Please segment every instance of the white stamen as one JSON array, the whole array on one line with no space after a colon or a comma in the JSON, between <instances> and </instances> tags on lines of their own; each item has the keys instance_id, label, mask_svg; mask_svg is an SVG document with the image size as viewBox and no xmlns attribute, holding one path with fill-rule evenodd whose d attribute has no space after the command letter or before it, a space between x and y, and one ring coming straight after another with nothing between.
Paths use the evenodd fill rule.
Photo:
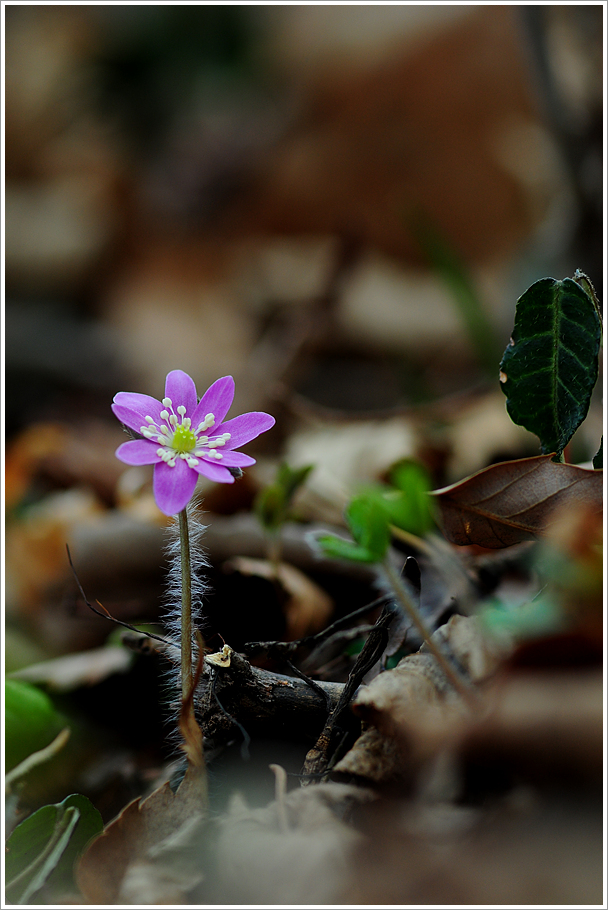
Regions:
<instances>
[{"instance_id":1,"label":"white stamen","mask_svg":"<svg viewBox=\"0 0 608 910\"><path fill-rule=\"evenodd\" d=\"M197 435L207 429L211 427L215 424L215 419L213 414L209 412L206 416L203 422L200 423L196 431Z\"/></svg>"},{"instance_id":2,"label":"white stamen","mask_svg":"<svg viewBox=\"0 0 608 910\"><path fill-rule=\"evenodd\" d=\"M151 416L146 416L144 420L150 424L154 424L155 422Z\"/></svg>"},{"instance_id":3,"label":"white stamen","mask_svg":"<svg viewBox=\"0 0 608 910\"><path fill-rule=\"evenodd\" d=\"M172 408L172 401L171 399L167 397L162 399L162 403L165 407L170 408Z\"/></svg>"},{"instance_id":4,"label":"white stamen","mask_svg":"<svg viewBox=\"0 0 608 910\"><path fill-rule=\"evenodd\" d=\"M177 409L177 413L183 418L186 413L186 408L184 405L180 405Z\"/></svg>"},{"instance_id":5,"label":"white stamen","mask_svg":"<svg viewBox=\"0 0 608 910\"><path fill-rule=\"evenodd\" d=\"M162 424L160 429L164 434L168 434L171 433L171 432L168 427L164 424Z\"/></svg>"},{"instance_id":6,"label":"white stamen","mask_svg":"<svg viewBox=\"0 0 608 910\"><path fill-rule=\"evenodd\" d=\"M169 418L169 411L165 410L162 410L160 414L161 419L166 420L170 419Z\"/></svg>"},{"instance_id":7,"label":"white stamen","mask_svg":"<svg viewBox=\"0 0 608 910\"><path fill-rule=\"evenodd\" d=\"M178 418L173 414L169 416L169 421L174 428L176 428L178 424Z\"/></svg>"},{"instance_id":8,"label":"white stamen","mask_svg":"<svg viewBox=\"0 0 608 910\"><path fill-rule=\"evenodd\" d=\"M191 429L191 419L189 418L184 418L182 421L182 426L187 429Z\"/></svg>"}]
</instances>

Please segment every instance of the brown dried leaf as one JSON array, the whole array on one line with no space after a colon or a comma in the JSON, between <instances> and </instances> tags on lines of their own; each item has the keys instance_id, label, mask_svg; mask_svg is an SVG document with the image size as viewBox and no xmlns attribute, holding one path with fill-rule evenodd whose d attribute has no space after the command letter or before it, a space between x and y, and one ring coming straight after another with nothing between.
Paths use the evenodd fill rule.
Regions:
<instances>
[{"instance_id":1,"label":"brown dried leaf","mask_svg":"<svg viewBox=\"0 0 608 910\"><path fill-rule=\"evenodd\" d=\"M401 753L401 775L405 777L416 774L425 763L457 735L470 718L470 713L448 682L431 653L424 646L418 653L403 658L395 668L379 675L367 686L362 687L353 702L353 710L365 721L374 725L383 736L394 740ZM493 673L498 663L499 655L484 638L477 620L473 617L453 616L448 623L441 626L432 637L445 654L452 655L472 682L481 682Z\"/></svg>"},{"instance_id":2,"label":"brown dried leaf","mask_svg":"<svg viewBox=\"0 0 608 910\"><path fill-rule=\"evenodd\" d=\"M345 784L329 783L303 789L297 788L265 808L249 809L238 795L233 798L227 815L221 819L217 853L219 888L221 903L275 905L310 904L332 904L339 900L350 874L350 858L356 845L362 840L362 835L346 822L353 808L373 801L375 796L370 790Z\"/></svg>"},{"instance_id":3,"label":"brown dried leaf","mask_svg":"<svg viewBox=\"0 0 608 910\"><path fill-rule=\"evenodd\" d=\"M179 730L182 736L180 747L186 755L189 763L189 767L198 768L198 778L202 800L206 802L208 797L203 746L203 735L194 713L194 696L201 676L204 660L204 646L201 633L197 631L198 656L196 668L187 697L183 697L178 722Z\"/></svg>"},{"instance_id":4,"label":"brown dried leaf","mask_svg":"<svg viewBox=\"0 0 608 910\"><path fill-rule=\"evenodd\" d=\"M333 611L333 602L326 592L296 567L282 561L278 567L278 580L288 596L284 609L287 623L286 636L287 640L295 640L319 631L326 625ZM255 575L271 581L277 580L276 570L271 561L238 556L231 559L225 563L225 568L237 571L245 575Z\"/></svg>"},{"instance_id":5,"label":"brown dried leaf","mask_svg":"<svg viewBox=\"0 0 608 910\"><path fill-rule=\"evenodd\" d=\"M62 692L70 691L81 686L93 686L115 673L126 673L133 662L135 654L122 647L107 646L76 654L72 654L30 665L12 674L13 678L46 685L50 690Z\"/></svg>"},{"instance_id":6,"label":"brown dried leaf","mask_svg":"<svg viewBox=\"0 0 608 910\"><path fill-rule=\"evenodd\" d=\"M157 859L162 853L175 848L175 838L190 830L195 821L202 823L205 807L201 797L200 770L190 765L177 792L173 794L168 781L143 801L139 798L129 803L96 840L92 842L76 867L75 880L88 902L95 904L108 905L126 900L130 903L166 903L166 886L170 877L172 890L169 903L182 903L181 894L194 885L192 864L186 862L182 869L176 859L168 872L165 862ZM153 901L147 893L145 902L133 894L133 882L139 880L142 867L145 867L150 891L150 869L158 871L158 893ZM181 847L190 849L195 847L190 836Z\"/></svg>"},{"instance_id":7,"label":"brown dried leaf","mask_svg":"<svg viewBox=\"0 0 608 910\"><path fill-rule=\"evenodd\" d=\"M348 892L341 897L346 906L507 906L602 905L603 831L601 798L575 800L571 795L553 794L550 800L539 800L534 790L519 786L503 801L493 800L490 808L477 814L470 807L443 805L420 808L404 805L396 823L382 815L375 822L372 835L356 848Z\"/></svg>"},{"instance_id":8,"label":"brown dried leaf","mask_svg":"<svg viewBox=\"0 0 608 910\"><path fill-rule=\"evenodd\" d=\"M401 776L402 759L394 740L384 735L375 727L371 726L360 736L349 751L333 768L333 772L362 778L374 784L382 784L394 781Z\"/></svg>"},{"instance_id":9,"label":"brown dried leaf","mask_svg":"<svg viewBox=\"0 0 608 910\"><path fill-rule=\"evenodd\" d=\"M601 512L603 501L603 472L553 462L551 454L496 464L458 483L433 492L440 509L444 533L451 542L460 545L474 544L489 548L506 547L542 535L549 527L554 510L560 506L587 505L596 513Z\"/></svg>"}]
</instances>

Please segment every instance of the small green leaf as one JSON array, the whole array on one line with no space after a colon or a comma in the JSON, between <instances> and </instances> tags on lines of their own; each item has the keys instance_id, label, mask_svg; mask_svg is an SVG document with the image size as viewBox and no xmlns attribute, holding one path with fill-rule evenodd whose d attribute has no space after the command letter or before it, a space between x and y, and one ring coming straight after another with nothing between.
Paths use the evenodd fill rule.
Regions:
<instances>
[{"instance_id":1,"label":"small green leaf","mask_svg":"<svg viewBox=\"0 0 608 910\"><path fill-rule=\"evenodd\" d=\"M8 678L5 683L5 754L6 770L10 771L31 754L47 747L66 725L66 721L55 708L51 700L43 691L28 683Z\"/></svg>"},{"instance_id":2,"label":"small green leaf","mask_svg":"<svg viewBox=\"0 0 608 910\"><path fill-rule=\"evenodd\" d=\"M27 818L13 831L6 844L6 863L5 872L7 895L11 903L42 902L30 899L44 887L44 902L52 903L54 899L75 890L73 871L75 862L91 838L101 833L103 829L102 817L87 798L74 793L60 803L42 807Z\"/></svg>"},{"instance_id":3,"label":"small green leaf","mask_svg":"<svg viewBox=\"0 0 608 910\"><path fill-rule=\"evenodd\" d=\"M345 559L359 562L372 563L378 561L377 556L366 548L341 538L331 535L321 537L317 538L317 543L328 558L337 559Z\"/></svg>"},{"instance_id":4,"label":"small green leaf","mask_svg":"<svg viewBox=\"0 0 608 910\"><path fill-rule=\"evenodd\" d=\"M592 391L597 380L599 347L601 339L601 323L595 304L583 287L572 279L559 280L544 278L534 283L518 300L513 336L504 353L500 368L501 387L507 398L507 411L515 423L538 435L543 454L555 452L559 456L587 414Z\"/></svg>"},{"instance_id":5,"label":"small green leaf","mask_svg":"<svg viewBox=\"0 0 608 910\"><path fill-rule=\"evenodd\" d=\"M282 463L278 469L275 481L264 489L257 495L254 505L254 509L264 528L271 533L275 533L288 518L292 501L297 491L303 484L315 466L309 465L293 469L286 463Z\"/></svg>"},{"instance_id":6,"label":"small green leaf","mask_svg":"<svg viewBox=\"0 0 608 910\"><path fill-rule=\"evenodd\" d=\"M254 508L260 522L267 531L274 532L281 526L283 516L285 512L285 498L284 491L279 487L275 485L271 485L260 491L255 500Z\"/></svg>"},{"instance_id":7,"label":"small green leaf","mask_svg":"<svg viewBox=\"0 0 608 910\"><path fill-rule=\"evenodd\" d=\"M565 618L562 610L551 597L542 595L522 605L506 605L499 602L491 602L480 610L479 616L482 627L490 636L498 638L506 634L518 640L531 639L554 634L564 628Z\"/></svg>"},{"instance_id":8,"label":"small green leaf","mask_svg":"<svg viewBox=\"0 0 608 910\"><path fill-rule=\"evenodd\" d=\"M602 437L599 449L593 459L593 465L594 469L599 470L603 469L603 435Z\"/></svg>"},{"instance_id":9,"label":"small green leaf","mask_svg":"<svg viewBox=\"0 0 608 910\"><path fill-rule=\"evenodd\" d=\"M308 465L298 468L291 468L287 463L283 462L278 469L277 482L284 490L287 501L290 501L300 487L306 480L313 469L315 465Z\"/></svg>"},{"instance_id":10,"label":"small green leaf","mask_svg":"<svg viewBox=\"0 0 608 910\"><path fill-rule=\"evenodd\" d=\"M425 468L419 463L405 459L395 464L390 473L390 483L401 492L401 496L390 495L386 494L385 498L390 511L392 523L402 529L418 536L422 536L432 528L434 523L433 510L433 501L429 495L431 488L431 479Z\"/></svg>"},{"instance_id":11,"label":"small green leaf","mask_svg":"<svg viewBox=\"0 0 608 910\"><path fill-rule=\"evenodd\" d=\"M375 495L362 494L354 498L346 509L345 516L351 532L357 543L375 557L375 561L382 561L390 543L389 516L386 508L378 502Z\"/></svg>"}]
</instances>

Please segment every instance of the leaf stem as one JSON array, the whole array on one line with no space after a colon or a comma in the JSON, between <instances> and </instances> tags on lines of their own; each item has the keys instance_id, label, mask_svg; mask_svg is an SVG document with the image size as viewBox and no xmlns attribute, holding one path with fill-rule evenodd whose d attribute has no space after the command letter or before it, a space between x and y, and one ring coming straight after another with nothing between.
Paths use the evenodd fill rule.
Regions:
<instances>
[{"instance_id":1,"label":"leaf stem","mask_svg":"<svg viewBox=\"0 0 608 910\"><path fill-rule=\"evenodd\" d=\"M66 726L48 746L30 755L5 775L5 791L10 792L12 785L14 781L26 774L33 768L42 763L48 760L63 748L70 736L70 729Z\"/></svg>"},{"instance_id":2,"label":"leaf stem","mask_svg":"<svg viewBox=\"0 0 608 910\"><path fill-rule=\"evenodd\" d=\"M390 560L388 555L383 562L383 566L396 598L406 613L410 618L414 626L422 638L431 654L435 657L442 671L472 711L478 710L478 701L470 687L453 667L447 657L437 645L426 626L418 609L410 598Z\"/></svg>"},{"instance_id":3,"label":"leaf stem","mask_svg":"<svg viewBox=\"0 0 608 910\"><path fill-rule=\"evenodd\" d=\"M269 562L270 562L275 579L279 582L280 570L280 565L282 553L282 544L279 530L269 533L267 537L267 553Z\"/></svg>"}]
</instances>

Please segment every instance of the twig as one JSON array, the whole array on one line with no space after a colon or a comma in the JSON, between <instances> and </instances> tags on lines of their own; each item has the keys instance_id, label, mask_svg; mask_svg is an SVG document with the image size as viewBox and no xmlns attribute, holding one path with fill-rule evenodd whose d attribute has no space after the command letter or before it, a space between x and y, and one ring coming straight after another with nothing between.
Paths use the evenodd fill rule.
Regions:
<instances>
[{"instance_id":1,"label":"twig","mask_svg":"<svg viewBox=\"0 0 608 910\"><path fill-rule=\"evenodd\" d=\"M288 642L269 641L265 642L260 641L248 642L243 645L242 651L250 657L262 652L268 656L283 660L289 655L293 654L301 648L313 648L320 644L337 632L347 627L354 621L380 606L396 599L392 592L380 596L373 601L362 607L337 620L318 633L301 639Z\"/></svg>"},{"instance_id":2,"label":"twig","mask_svg":"<svg viewBox=\"0 0 608 910\"><path fill-rule=\"evenodd\" d=\"M478 707L478 702L472 690L452 666L448 659L433 640L429 631L426 627L417 608L409 598L397 573L390 562L390 558L386 558L383 565L395 595L403 610L407 614L429 650L434 656L443 672L472 711L476 711Z\"/></svg>"},{"instance_id":3,"label":"twig","mask_svg":"<svg viewBox=\"0 0 608 910\"><path fill-rule=\"evenodd\" d=\"M72 561L70 550L66 543L66 549L69 563L81 595L85 603L94 613L102 618L107 619L142 636L156 640L171 647L174 643L162 637L147 631L143 632L130 624L119 620L112 616L106 608L97 600L96 602L102 610L97 609L88 601L78 577Z\"/></svg>"},{"instance_id":4,"label":"twig","mask_svg":"<svg viewBox=\"0 0 608 910\"><path fill-rule=\"evenodd\" d=\"M239 729L243 738L243 742L241 746L241 755L244 761L250 759L249 748L251 738L244 727L223 707L216 690L218 675L218 671L214 669L210 671L212 680L211 685L211 692L214 697L217 704L224 716L234 725Z\"/></svg>"},{"instance_id":5,"label":"twig","mask_svg":"<svg viewBox=\"0 0 608 910\"><path fill-rule=\"evenodd\" d=\"M389 629L396 615L393 609L386 606L370 634L352 669L336 706L329 716L315 746L308 752L302 773L304 777L315 776L328 769L335 759L337 750L332 750L332 746L341 716L346 709L363 679L369 671L381 658L389 639Z\"/></svg>"}]
</instances>

